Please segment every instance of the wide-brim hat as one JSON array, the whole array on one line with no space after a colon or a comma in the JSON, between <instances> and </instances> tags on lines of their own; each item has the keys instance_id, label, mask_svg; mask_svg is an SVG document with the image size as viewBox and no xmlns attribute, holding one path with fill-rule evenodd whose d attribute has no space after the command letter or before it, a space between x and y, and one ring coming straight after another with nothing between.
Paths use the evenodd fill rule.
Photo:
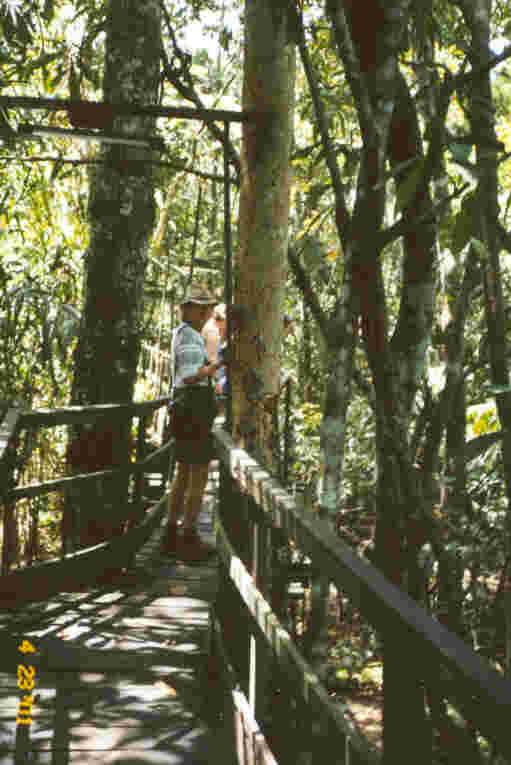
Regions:
<instances>
[{"instance_id":1,"label":"wide-brim hat","mask_svg":"<svg viewBox=\"0 0 511 765\"><path fill-rule=\"evenodd\" d=\"M189 290L180 302L181 306L188 304L194 304L207 306L211 306L217 304L217 299L206 291L205 290L193 288Z\"/></svg>"}]
</instances>

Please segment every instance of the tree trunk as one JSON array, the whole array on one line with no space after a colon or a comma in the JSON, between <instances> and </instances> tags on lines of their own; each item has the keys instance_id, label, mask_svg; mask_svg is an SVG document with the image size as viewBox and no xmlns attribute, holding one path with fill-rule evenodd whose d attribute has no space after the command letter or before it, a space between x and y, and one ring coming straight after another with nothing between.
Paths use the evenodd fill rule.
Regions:
<instances>
[{"instance_id":1,"label":"tree trunk","mask_svg":"<svg viewBox=\"0 0 511 765\"><path fill-rule=\"evenodd\" d=\"M398 69L398 54L409 10L406 3L397 3L391 9L373 0L354 3L329 1L328 5L339 52L345 63L346 74L357 108L363 143L356 201L349 231L350 236L352 285L375 392L378 478L378 514L376 540L377 559L386 576L398 586L406 586L406 516L420 501L408 447L410 410L424 366L424 357L431 329L433 292L434 232L417 225L404 236L403 282L400 315L392 342L388 341L387 310L382 271L382 247L377 236L383 223L385 192L381 181L387 158L394 166L422 150L418 122L405 82ZM414 748L421 763L429 762L431 747L425 720L424 693L420 675L412 657L404 659L405 648L387 631L383 636L384 658L384 764L397 761L407 740L416 742ZM427 192L427 183L418 184L416 193L404 203L403 215L411 222L431 205Z\"/></svg>"},{"instance_id":2,"label":"tree trunk","mask_svg":"<svg viewBox=\"0 0 511 765\"><path fill-rule=\"evenodd\" d=\"M142 293L149 243L155 216L151 165L139 161L152 156L147 148L116 145L102 148L104 163L91 169L89 201L90 246L86 254L84 307L78 345L75 350L72 403L80 405L113 402L130 402L133 395L140 344ZM107 19L104 100L113 103L156 104L158 98L161 42L160 11L158 3L141 3L136 0L118 0L110 4ZM124 466L129 460L131 421L119 423L99 423L87 428L74 428L68 451L68 463L74 473ZM78 495L69 497L73 511L78 513L79 538L82 545L97 543L119 529L118 522L108 522L108 510L125 504L127 496L127 479L111 481L89 492L80 489ZM120 117L113 120L113 129L130 137L142 138L151 135L154 120L140 117Z\"/></svg>"},{"instance_id":3,"label":"tree trunk","mask_svg":"<svg viewBox=\"0 0 511 765\"><path fill-rule=\"evenodd\" d=\"M476 196L476 207L479 214L475 224L474 234L483 244L483 249L480 253L485 295L485 311L488 334L487 338L490 360L491 382L505 389L509 387L508 354L506 334L505 308L499 255L501 246L499 234L498 171L499 158L493 147L497 142L495 126L495 111L489 71L474 78L470 93L470 120L472 132L476 139L476 158L479 180ZM472 68L476 71L487 64L493 56L490 46L491 25L491 3L486 0L464 0L460 4L464 16L472 36L472 43L470 55ZM503 435L502 452L507 501L507 552L511 552L511 392L507 391L495 395L498 415Z\"/></svg>"},{"instance_id":4,"label":"tree trunk","mask_svg":"<svg viewBox=\"0 0 511 765\"><path fill-rule=\"evenodd\" d=\"M277 405L280 381L280 356L282 303L287 259L290 171L290 154L293 120L295 67L294 46L289 38L288 4L283 0L245 0L245 53L243 99L243 109L257 111L256 120L243 124L242 163L239 224L240 241L234 288L235 301L242 309L235 315L235 329L237 333L232 374L233 406L233 437L271 470L275 468L272 450L272 408Z\"/></svg>"}]
</instances>

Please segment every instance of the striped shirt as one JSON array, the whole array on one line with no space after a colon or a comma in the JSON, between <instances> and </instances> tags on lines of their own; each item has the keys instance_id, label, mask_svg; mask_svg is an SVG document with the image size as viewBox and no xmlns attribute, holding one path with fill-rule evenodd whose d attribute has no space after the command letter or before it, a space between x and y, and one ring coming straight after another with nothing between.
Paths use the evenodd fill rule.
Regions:
<instances>
[{"instance_id":1,"label":"striped shirt","mask_svg":"<svg viewBox=\"0 0 511 765\"><path fill-rule=\"evenodd\" d=\"M186 384L182 381L186 378L195 375L200 367L209 362L206 350L205 342L200 333L195 330L184 321L174 332L171 346L170 369L173 379L173 388L183 388ZM209 384L208 378L204 377L196 384L206 386Z\"/></svg>"}]
</instances>

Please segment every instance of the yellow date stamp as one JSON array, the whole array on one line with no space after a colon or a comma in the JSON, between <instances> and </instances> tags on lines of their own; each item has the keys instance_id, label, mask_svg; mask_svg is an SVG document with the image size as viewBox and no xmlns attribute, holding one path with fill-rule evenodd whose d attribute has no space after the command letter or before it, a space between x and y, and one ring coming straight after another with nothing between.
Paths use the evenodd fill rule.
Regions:
<instances>
[{"instance_id":1,"label":"yellow date stamp","mask_svg":"<svg viewBox=\"0 0 511 765\"><path fill-rule=\"evenodd\" d=\"M17 671L17 682L19 689L25 692L20 698L19 703L18 714L16 720L17 725L30 725L32 722L32 707L34 702L34 698L32 694L35 684L35 669L33 665L18 664ZM17 649L23 654L35 653L36 649L28 640L23 640Z\"/></svg>"}]
</instances>

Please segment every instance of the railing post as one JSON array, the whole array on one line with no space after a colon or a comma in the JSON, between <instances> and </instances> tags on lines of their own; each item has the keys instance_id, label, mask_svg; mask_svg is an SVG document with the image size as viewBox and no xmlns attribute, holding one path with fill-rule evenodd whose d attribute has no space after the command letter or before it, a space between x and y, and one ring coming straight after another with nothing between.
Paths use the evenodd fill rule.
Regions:
<instances>
[{"instance_id":1,"label":"railing post","mask_svg":"<svg viewBox=\"0 0 511 765\"><path fill-rule=\"evenodd\" d=\"M3 420L0 424L0 455L2 462L2 471L0 475L1 484L0 489L4 495L3 499L3 532L2 555L2 574L5 575L9 572L16 546L16 519L15 515L16 503L8 500L8 492L15 487L14 472L16 468L17 451L19 446L19 432L17 428L19 411L13 408L8 410Z\"/></svg>"},{"instance_id":2,"label":"railing post","mask_svg":"<svg viewBox=\"0 0 511 765\"><path fill-rule=\"evenodd\" d=\"M328 629L329 617L328 613L330 582L317 566L313 565L311 572L311 607L310 618L304 642L304 652L305 656L322 683L326 684L328 664ZM320 765L328 755L328 730L323 719L311 719L310 751L305 753L301 760L302 765ZM308 490L303 494L303 509L311 514L313 498Z\"/></svg>"},{"instance_id":3,"label":"railing post","mask_svg":"<svg viewBox=\"0 0 511 765\"><path fill-rule=\"evenodd\" d=\"M248 696L250 708L253 716L255 717L256 711L256 694L257 688L258 656L256 640L255 636L251 633L249 645L249 681ZM259 552L258 525L255 521L251 524L252 528L252 576L254 583L257 581L259 566Z\"/></svg>"},{"instance_id":4,"label":"railing post","mask_svg":"<svg viewBox=\"0 0 511 765\"><path fill-rule=\"evenodd\" d=\"M249 692L248 696L250 708L254 718L261 724L267 714L267 705L269 670L268 652L257 635L250 635L250 644ZM254 583L263 595L266 596L266 589L268 561L268 529L264 524L260 523L252 515L252 563L251 572ZM251 501L248 497L249 508Z\"/></svg>"},{"instance_id":5,"label":"railing post","mask_svg":"<svg viewBox=\"0 0 511 765\"><path fill-rule=\"evenodd\" d=\"M260 643L258 650L257 665L256 670L257 674L255 694L255 717L259 723L265 722L269 715L270 669L270 655L267 646ZM271 573L270 562L270 527L264 523L257 525L257 564L254 574L254 582L265 599L269 601L269 590Z\"/></svg>"},{"instance_id":6,"label":"railing post","mask_svg":"<svg viewBox=\"0 0 511 765\"><path fill-rule=\"evenodd\" d=\"M230 488L231 477L221 460L219 463L219 490L218 515L219 521L229 534L229 528L226 516L225 509L230 506L231 493ZM229 580L229 575L222 563L220 563L219 572L219 580L217 592L215 609L224 630L227 632L230 627L230 621L226 626L225 621L225 616L227 612Z\"/></svg>"},{"instance_id":7,"label":"railing post","mask_svg":"<svg viewBox=\"0 0 511 765\"><path fill-rule=\"evenodd\" d=\"M81 530L81 515L79 505L71 499L71 502L65 502L64 512L68 512L70 515L69 523L70 533L66 537L63 547L63 555L76 551L80 548ZM72 489L69 493L73 499L75 493Z\"/></svg>"},{"instance_id":8,"label":"railing post","mask_svg":"<svg viewBox=\"0 0 511 765\"><path fill-rule=\"evenodd\" d=\"M231 343L232 337L232 314L231 310L232 302L232 241L231 218L231 199L229 145L230 124L227 120L224 124L223 149L224 193L224 250L225 254L224 271L224 298L227 309L226 318L226 333L227 353L230 359L232 349ZM225 410L226 416L226 430L232 434L232 399L231 376L229 373L227 377Z\"/></svg>"},{"instance_id":9,"label":"railing post","mask_svg":"<svg viewBox=\"0 0 511 765\"><path fill-rule=\"evenodd\" d=\"M32 566L34 558L36 561L38 556L39 516L39 511L40 497L35 497L30 502L30 512L29 531L27 547L27 565Z\"/></svg>"},{"instance_id":10,"label":"railing post","mask_svg":"<svg viewBox=\"0 0 511 765\"><path fill-rule=\"evenodd\" d=\"M15 514L16 502L7 502L4 504L3 523L3 536L2 559L2 576L8 574L11 565L14 559L14 555L16 547L16 518Z\"/></svg>"},{"instance_id":11,"label":"railing post","mask_svg":"<svg viewBox=\"0 0 511 765\"><path fill-rule=\"evenodd\" d=\"M143 415L138 418L138 421L136 451L136 463L140 462L146 455L146 444L145 439L146 435L147 419L147 415ZM134 506L137 507L141 505L143 493L144 479L144 473L140 471L135 474L134 501Z\"/></svg>"}]
</instances>

